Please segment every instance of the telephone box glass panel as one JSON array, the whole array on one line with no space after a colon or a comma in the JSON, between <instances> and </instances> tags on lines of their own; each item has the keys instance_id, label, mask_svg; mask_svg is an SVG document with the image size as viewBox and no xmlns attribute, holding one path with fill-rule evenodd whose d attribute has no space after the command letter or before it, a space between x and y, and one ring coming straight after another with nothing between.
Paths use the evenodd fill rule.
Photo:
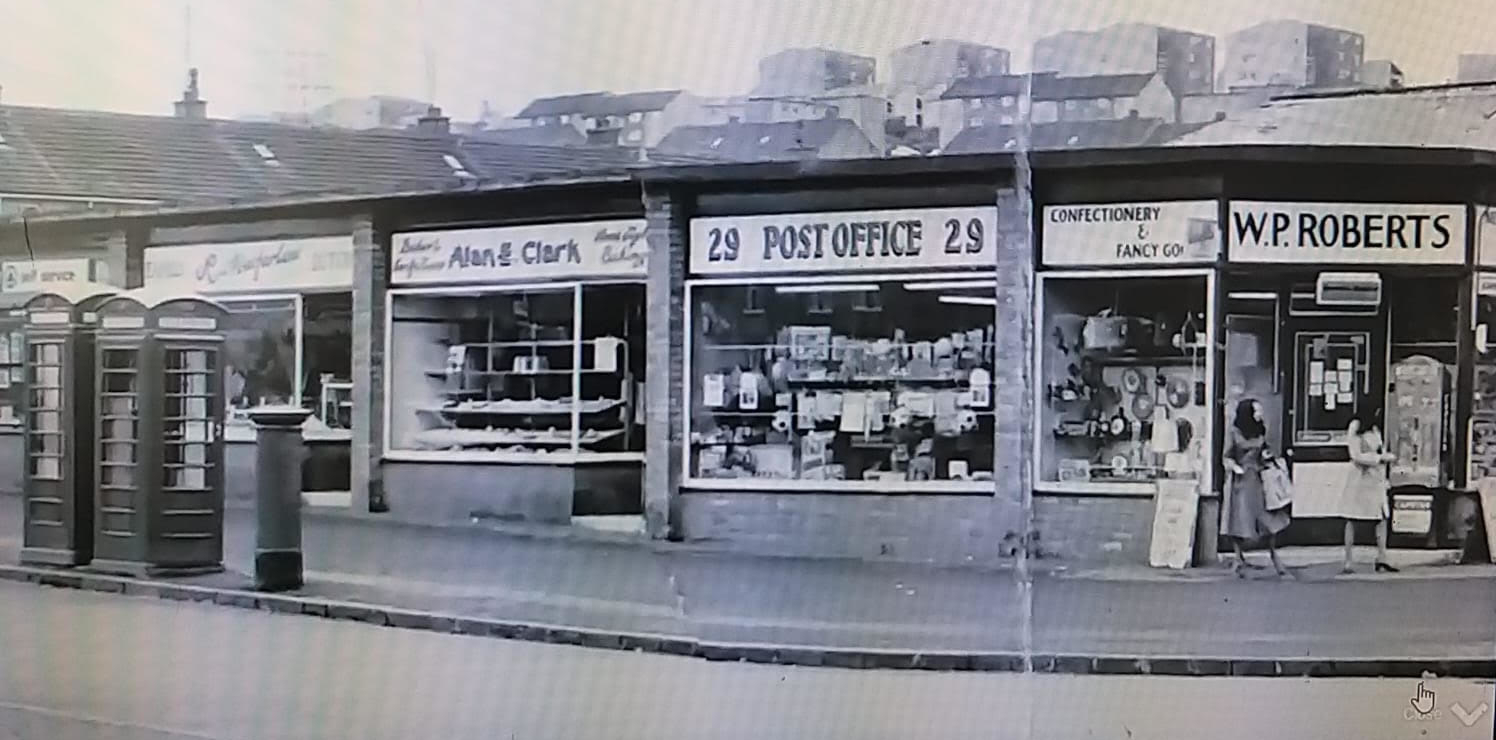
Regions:
<instances>
[{"instance_id":1,"label":"telephone box glass panel","mask_svg":"<svg viewBox=\"0 0 1496 740\"><path fill-rule=\"evenodd\" d=\"M101 383L100 434L102 477L101 484L106 488L131 489L136 488L135 469L138 461L139 423L139 356L136 350L110 349L102 353Z\"/></svg>"},{"instance_id":2,"label":"telephone box glass panel","mask_svg":"<svg viewBox=\"0 0 1496 740\"><path fill-rule=\"evenodd\" d=\"M170 349L165 352L165 406L163 418L164 455L163 486L168 489L198 491L207 489L211 464L209 456L213 425L211 405L214 397L212 378L217 368L216 352L203 349Z\"/></svg>"},{"instance_id":3,"label":"telephone box glass panel","mask_svg":"<svg viewBox=\"0 0 1496 740\"><path fill-rule=\"evenodd\" d=\"M63 348L61 342L35 342L30 347L30 421L28 461L32 478L57 481L61 478L63 465L62 388L62 360Z\"/></svg>"}]
</instances>

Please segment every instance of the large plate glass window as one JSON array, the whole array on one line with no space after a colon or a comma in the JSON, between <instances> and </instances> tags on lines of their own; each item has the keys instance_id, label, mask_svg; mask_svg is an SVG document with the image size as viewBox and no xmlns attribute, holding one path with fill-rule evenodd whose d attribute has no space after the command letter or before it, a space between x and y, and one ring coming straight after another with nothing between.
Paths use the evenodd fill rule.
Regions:
<instances>
[{"instance_id":1,"label":"large plate glass window","mask_svg":"<svg viewBox=\"0 0 1496 740\"><path fill-rule=\"evenodd\" d=\"M814 481L817 487L936 488L952 486L991 487L994 438L992 392L995 286L993 279L959 274L914 280L883 275L810 280L704 281L690 285L689 475L698 480Z\"/></svg>"},{"instance_id":2,"label":"large plate glass window","mask_svg":"<svg viewBox=\"0 0 1496 740\"><path fill-rule=\"evenodd\" d=\"M1041 281L1041 310L1035 339L1039 354L1038 372L1037 481L1042 488L1085 490L1151 490L1154 483L1164 479L1201 480L1211 471L1210 337L1209 276L1195 275L1103 277L1048 274Z\"/></svg>"},{"instance_id":3,"label":"large plate glass window","mask_svg":"<svg viewBox=\"0 0 1496 740\"><path fill-rule=\"evenodd\" d=\"M224 325L225 342L223 350L227 413L225 419L226 435L231 439L255 437L248 410L256 406L290 404L298 392L297 376L300 297L295 295L216 298L229 312Z\"/></svg>"},{"instance_id":4,"label":"large plate glass window","mask_svg":"<svg viewBox=\"0 0 1496 740\"><path fill-rule=\"evenodd\" d=\"M1496 477L1496 273L1479 273L1475 275L1474 326L1474 378L1471 415L1470 464L1469 479L1472 483L1481 479Z\"/></svg>"},{"instance_id":5,"label":"large plate glass window","mask_svg":"<svg viewBox=\"0 0 1496 740\"><path fill-rule=\"evenodd\" d=\"M564 282L525 286L392 290L388 364L389 450L398 456L453 457L482 460L565 460L622 454L634 457L643 452L641 393L643 378L643 285Z\"/></svg>"}]
</instances>

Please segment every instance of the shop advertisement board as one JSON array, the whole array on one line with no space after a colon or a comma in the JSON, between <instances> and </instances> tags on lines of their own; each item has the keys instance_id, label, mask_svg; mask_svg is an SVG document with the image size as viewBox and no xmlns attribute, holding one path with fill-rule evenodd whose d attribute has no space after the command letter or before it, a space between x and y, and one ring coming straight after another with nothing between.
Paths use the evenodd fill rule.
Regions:
<instances>
[{"instance_id":1,"label":"shop advertisement board","mask_svg":"<svg viewBox=\"0 0 1496 740\"><path fill-rule=\"evenodd\" d=\"M391 281L393 285L445 285L530 280L593 278L644 279L647 269L646 223L642 218L603 221L402 233L392 239L393 259Z\"/></svg>"},{"instance_id":2,"label":"shop advertisement board","mask_svg":"<svg viewBox=\"0 0 1496 740\"><path fill-rule=\"evenodd\" d=\"M936 209L917 209L701 218L691 220L690 271L701 276L827 272L884 272L923 268L996 267L996 207L962 207Z\"/></svg>"},{"instance_id":3,"label":"shop advertisement board","mask_svg":"<svg viewBox=\"0 0 1496 740\"><path fill-rule=\"evenodd\" d=\"M1212 262L1219 256L1221 243L1217 201L1190 201L1052 205L1043 207L1042 234L1042 262L1047 266L1160 266Z\"/></svg>"},{"instance_id":4,"label":"shop advertisement board","mask_svg":"<svg viewBox=\"0 0 1496 740\"><path fill-rule=\"evenodd\" d=\"M0 262L0 294L17 294L37 292L52 284L91 280L92 259L87 258L63 258L65 259L13 260Z\"/></svg>"},{"instance_id":5,"label":"shop advertisement board","mask_svg":"<svg viewBox=\"0 0 1496 740\"><path fill-rule=\"evenodd\" d=\"M353 244L350 235L302 239L152 247L144 251L144 283L150 287L161 287L189 294L209 294L333 290L350 290L353 283Z\"/></svg>"},{"instance_id":6,"label":"shop advertisement board","mask_svg":"<svg viewBox=\"0 0 1496 740\"><path fill-rule=\"evenodd\" d=\"M1488 205L1475 205L1475 234L1476 256L1479 265L1487 267L1496 267L1496 206Z\"/></svg>"},{"instance_id":7,"label":"shop advertisement board","mask_svg":"<svg viewBox=\"0 0 1496 740\"><path fill-rule=\"evenodd\" d=\"M1236 263L1298 263L1376 265L1464 265L1467 222L1465 205L1417 204L1327 203L1232 201L1229 208L1227 231L1229 261Z\"/></svg>"}]
</instances>

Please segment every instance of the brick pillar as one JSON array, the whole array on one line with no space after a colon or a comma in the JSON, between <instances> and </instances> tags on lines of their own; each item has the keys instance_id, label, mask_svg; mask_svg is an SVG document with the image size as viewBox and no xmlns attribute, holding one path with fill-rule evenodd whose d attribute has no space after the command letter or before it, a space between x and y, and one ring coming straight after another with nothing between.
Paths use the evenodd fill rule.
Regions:
<instances>
[{"instance_id":1,"label":"brick pillar","mask_svg":"<svg viewBox=\"0 0 1496 740\"><path fill-rule=\"evenodd\" d=\"M381 460L384 430L384 369L388 243L388 235L377 230L371 218L363 218L353 222L354 280L352 294L352 376L353 388L351 464L352 509L357 512L386 511L388 507L384 494Z\"/></svg>"},{"instance_id":2,"label":"brick pillar","mask_svg":"<svg viewBox=\"0 0 1496 740\"><path fill-rule=\"evenodd\" d=\"M679 517L676 510L685 440L684 430L682 373L685 311L683 291L687 242L687 224L684 210L668 191L646 187L643 197L648 228L647 240L650 251L647 282L646 315L646 458L643 483L646 532L654 539L679 537Z\"/></svg>"},{"instance_id":3,"label":"brick pillar","mask_svg":"<svg viewBox=\"0 0 1496 740\"><path fill-rule=\"evenodd\" d=\"M1034 279L1034 258L1029 205L1025 194L1010 188L998 193L998 236L996 261L996 357L1011 359L995 363L993 400L995 416L994 480L994 530L1003 534L1005 547L1020 549L1030 530L1033 491L1031 478L1033 393L1032 386Z\"/></svg>"}]
</instances>

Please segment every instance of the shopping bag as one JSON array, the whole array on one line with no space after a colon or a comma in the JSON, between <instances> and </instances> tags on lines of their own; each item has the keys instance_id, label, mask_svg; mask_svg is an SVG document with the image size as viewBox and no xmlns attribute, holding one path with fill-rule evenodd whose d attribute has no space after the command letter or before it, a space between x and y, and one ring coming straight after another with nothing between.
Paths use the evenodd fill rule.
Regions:
<instances>
[{"instance_id":1,"label":"shopping bag","mask_svg":"<svg viewBox=\"0 0 1496 740\"><path fill-rule=\"evenodd\" d=\"M1267 462L1262 471L1261 475L1267 511L1274 511L1284 508L1292 503L1292 481L1286 462L1280 458L1275 458Z\"/></svg>"}]
</instances>

